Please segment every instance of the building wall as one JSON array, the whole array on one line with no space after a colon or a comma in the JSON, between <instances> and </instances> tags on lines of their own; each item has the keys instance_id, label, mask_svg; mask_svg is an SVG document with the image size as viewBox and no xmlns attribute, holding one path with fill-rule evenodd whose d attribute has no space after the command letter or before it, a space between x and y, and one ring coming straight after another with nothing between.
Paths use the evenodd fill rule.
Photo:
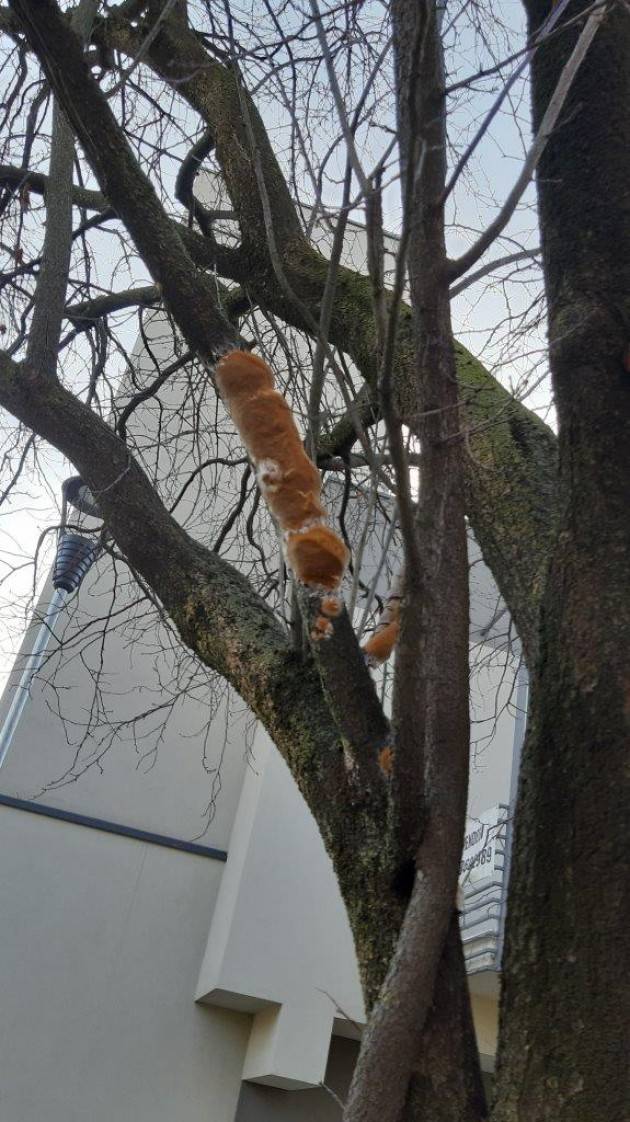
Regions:
<instances>
[{"instance_id":1,"label":"building wall","mask_svg":"<svg viewBox=\"0 0 630 1122\"><path fill-rule=\"evenodd\" d=\"M350 1078L356 1044L330 1034L349 1030L337 1005L361 1021L360 995L350 936L330 866L315 827L284 765L274 751L246 774L252 792L243 791L229 844L228 864L0 806L0 850L4 856L0 885L2 922L0 1055L3 1072L0 1117L16 1122L108 1121L133 1117L134 1122L248 1122L257 1118L328 1119L335 1103L327 1091L282 1089L323 1081L340 1094ZM474 997L475 1015L486 1065L494 1053L496 997ZM227 937L215 963L214 993L208 976L225 921ZM229 885L231 859L236 863L236 881L220 907L221 889ZM274 1037L273 1017L285 1018L285 1032ZM242 1080L248 1076L274 1086L258 1086ZM272 1014L256 1036L256 1021ZM251 825L243 852L241 835Z\"/></svg>"},{"instance_id":2,"label":"building wall","mask_svg":"<svg viewBox=\"0 0 630 1122\"><path fill-rule=\"evenodd\" d=\"M0 914L2 918L0 1005L0 1118L5 1122L120 1122L232 1122L241 1085L243 1055L249 1034L250 1018L243 1014L194 1005L193 996L223 864L3 807L0 811Z\"/></svg>"},{"instance_id":3,"label":"building wall","mask_svg":"<svg viewBox=\"0 0 630 1122\"><path fill-rule=\"evenodd\" d=\"M332 1033L349 1032L340 1009L361 1023L362 1004L350 933L330 864L313 820L285 766L261 730L251 739L246 715L232 718L220 705L206 751L223 754L217 812L200 842L229 851L226 864L0 806L4 945L0 953L3 1087L0 1104L10 1122L66 1122L90 1112L90 1121L117 1119L228 1122L287 1115L294 1119L329 1118L335 1101L326 1091L301 1089L328 1080L331 1070L340 1086L350 1077L354 1046L334 1036L328 1070L325 1064ZM197 835L211 779L202 768L196 705L183 703L151 770L141 773L135 744L119 744L75 782L40 796L38 802L189 840ZM0 778L0 793L32 798L72 755L61 721L52 714L49 690L36 683ZM484 749L482 770L472 752L472 805L484 810L509 785L512 727L506 716ZM474 980L476 1017L485 1065L492 1066L496 985L484 975ZM60 665L56 686L65 684L78 718L89 692L80 665ZM121 669L129 655L124 642L113 635L104 664ZM493 709L482 688L495 649L488 644L475 650L481 660L481 703ZM149 683L154 664L140 659ZM136 690L123 704L136 705Z\"/></svg>"},{"instance_id":4,"label":"building wall","mask_svg":"<svg viewBox=\"0 0 630 1122\"><path fill-rule=\"evenodd\" d=\"M247 1083L243 1084L234 1122L295 1122L295 1118L302 1117L309 1122L340 1122L341 1113L339 1100L344 1101L350 1083L359 1046L356 1041L333 1036L324 1079L324 1087L301 1091L298 1096L273 1088Z\"/></svg>"}]
</instances>

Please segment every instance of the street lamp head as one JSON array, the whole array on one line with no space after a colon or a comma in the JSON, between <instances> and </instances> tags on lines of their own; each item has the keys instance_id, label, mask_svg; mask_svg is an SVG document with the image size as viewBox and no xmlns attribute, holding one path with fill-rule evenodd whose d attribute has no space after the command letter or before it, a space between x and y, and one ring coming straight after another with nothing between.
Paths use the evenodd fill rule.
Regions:
<instances>
[{"instance_id":1,"label":"street lamp head","mask_svg":"<svg viewBox=\"0 0 630 1122\"><path fill-rule=\"evenodd\" d=\"M102 518L99 507L90 490L79 475L66 479L62 485L62 490L65 501L72 507L80 513L96 518Z\"/></svg>"}]
</instances>

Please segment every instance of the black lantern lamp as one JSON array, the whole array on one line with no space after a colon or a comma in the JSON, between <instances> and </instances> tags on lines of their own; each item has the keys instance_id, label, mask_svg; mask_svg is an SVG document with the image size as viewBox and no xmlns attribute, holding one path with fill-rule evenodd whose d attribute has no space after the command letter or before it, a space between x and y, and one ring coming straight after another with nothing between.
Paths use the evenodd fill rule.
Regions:
<instances>
[{"instance_id":1,"label":"black lantern lamp","mask_svg":"<svg viewBox=\"0 0 630 1122\"><path fill-rule=\"evenodd\" d=\"M78 589L83 579L101 551L100 543L91 535L67 530L67 512L69 506L82 515L94 518L101 518L97 503L89 489L79 476L68 478L62 485L62 514L56 554L53 570L53 585L55 589L71 593Z\"/></svg>"}]
</instances>

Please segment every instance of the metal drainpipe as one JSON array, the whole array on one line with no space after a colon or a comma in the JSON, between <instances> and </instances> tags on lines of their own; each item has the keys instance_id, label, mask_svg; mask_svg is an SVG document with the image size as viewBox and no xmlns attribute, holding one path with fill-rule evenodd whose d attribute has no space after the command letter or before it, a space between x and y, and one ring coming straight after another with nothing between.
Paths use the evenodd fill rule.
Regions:
<instances>
[{"instance_id":1,"label":"metal drainpipe","mask_svg":"<svg viewBox=\"0 0 630 1122\"><path fill-rule=\"evenodd\" d=\"M508 818L505 829L504 861L499 930L495 958L495 969L501 970L505 938L505 927L514 831L514 820L516 808L521 757L526 727L529 686L529 677L525 664L521 661L516 676L516 710L513 743L513 749Z\"/></svg>"},{"instance_id":2,"label":"metal drainpipe","mask_svg":"<svg viewBox=\"0 0 630 1122\"><path fill-rule=\"evenodd\" d=\"M36 635L34 643L15 691L8 711L0 731L0 766L1 768L10 748L14 734L30 694L30 686L43 661L50 638L54 633L55 624L69 594L77 590L81 582L98 555L100 547L94 540L75 533L62 532L59 536L56 556L53 571L53 594Z\"/></svg>"}]
</instances>

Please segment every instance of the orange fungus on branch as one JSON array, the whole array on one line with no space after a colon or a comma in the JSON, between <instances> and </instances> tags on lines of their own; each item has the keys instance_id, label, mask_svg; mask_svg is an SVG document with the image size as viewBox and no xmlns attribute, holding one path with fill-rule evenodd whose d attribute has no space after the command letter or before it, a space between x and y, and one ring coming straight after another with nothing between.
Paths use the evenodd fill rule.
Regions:
<instances>
[{"instance_id":1,"label":"orange fungus on branch","mask_svg":"<svg viewBox=\"0 0 630 1122\"><path fill-rule=\"evenodd\" d=\"M363 648L369 666L378 666L389 658L397 641L399 629L398 619L397 618L379 630L374 632Z\"/></svg>"},{"instance_id":2,"label":"orange fungus on branch","mask_svg":"<svg viewBox=\"0 0 630 1122\"><path fill-rule=\"evenodd\" d=\"M338 590L349 559L349 552L341 539L326 523L326 512L321 500L321 487L319 471L306 454L289 406L282 395L274 388L274 376L268 365L259 357L243 351L232 351L221 358L216 368L217 385L256 469L257 480L264 498L283 532L287 562L297 580L314 590L334 593ZM332 631L323 622L318 631L323 637ZM323 612L327 617L335 612Z\"/></svg>"},{"instance_id":3,"label":"orange fungus on branch","mask_svg":"<svg viewBox=\"0 0 630 1122\"><path fill-rule=\"evenodd\" d=\"M403 593L404 576L401 571L393 581L376 627L370 639L364 644L363 649L368 666L375 667L386 661L390 656L397 642L400 628L400 605Z\"/></svg>"},{"instance_id":4,"label":"orange fungus on branch","mask_svg":"<svg viewBox=\"0 0 630 1122\"><path fill-rule=\"evenodd\" d=\"M286 536L286 555L289 566L300 581L306 585L332 592L338 588L346 568L348 557L348 551L343 541L331 528L324 524L314 524L305 529L290 533Z\"/></svg>"}]
</instances>

